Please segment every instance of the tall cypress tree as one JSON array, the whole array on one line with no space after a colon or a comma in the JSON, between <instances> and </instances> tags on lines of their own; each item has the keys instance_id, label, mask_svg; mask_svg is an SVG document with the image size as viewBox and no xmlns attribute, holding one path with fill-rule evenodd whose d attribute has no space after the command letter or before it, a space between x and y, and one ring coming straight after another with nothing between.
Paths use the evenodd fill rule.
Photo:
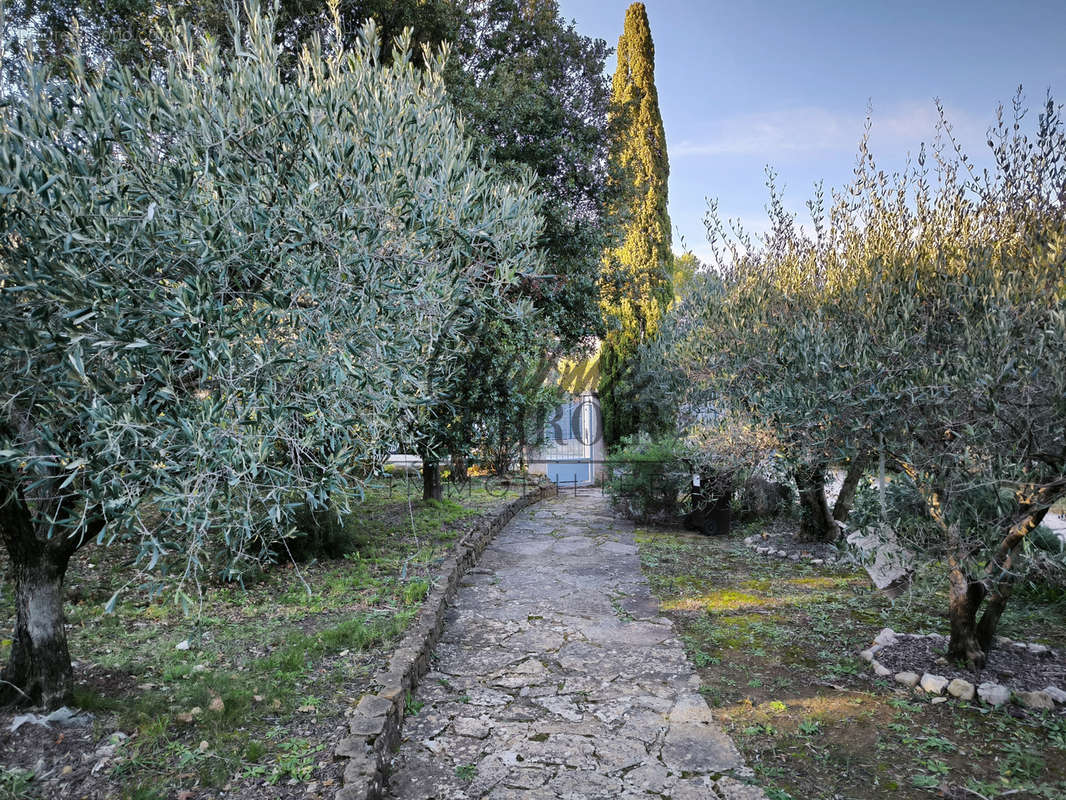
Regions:
<instances>
[{"instance_id":1,"label":"tall cypress tree","mask_svg":"<svg viewBox=\"0 0 1066 800\"><path fill-rule=\"evenodd\" d=\"M654 47L644 4L637 2L628 7L623 32L618 45L618 64L613 80L609 121L610 143L609 160L612 197L608 212L617 232L615 244L605 252L601 276L601 305L607 329L601 352L601 375L600 392L607 443L617 443L621 437L650 428L656 415L642 404L641 388L632 373L637 348L643 340L656 334L660 320L672 297L671 273L673 262L670 225L667 209L667 186L669 171L665 137L654 80Z\"/></svg>"}]
</instances>

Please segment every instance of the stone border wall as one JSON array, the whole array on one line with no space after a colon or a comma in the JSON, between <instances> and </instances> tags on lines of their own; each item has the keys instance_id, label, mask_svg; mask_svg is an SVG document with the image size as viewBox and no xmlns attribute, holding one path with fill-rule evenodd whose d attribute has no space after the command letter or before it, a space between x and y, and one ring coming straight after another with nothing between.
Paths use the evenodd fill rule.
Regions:
<instances>
[{"instance_id":1,"label":"stone border wall","mask_svg":"<svg viewBox=\"0 0 1066 800\"><path fill-rule=\"evenodd\" d=\"M384 796L386 768L391 752L400 742L407 692L412 692L428 669L430 655L442 632L447 605L455 598L462 576L475 564L489 542L518 512L538 501L557 494L556 485L547 485L534 490L510 502L498 513L481 521L460 540L452 554L444 562L441 574L418 615L390 659L388 670L375 677L378 692L363 694L349 723L349 735L336 744L335 757L346 761L343 772L343 787L336 792L334 800L378 800Z\"/></svg>"}]
</instances>

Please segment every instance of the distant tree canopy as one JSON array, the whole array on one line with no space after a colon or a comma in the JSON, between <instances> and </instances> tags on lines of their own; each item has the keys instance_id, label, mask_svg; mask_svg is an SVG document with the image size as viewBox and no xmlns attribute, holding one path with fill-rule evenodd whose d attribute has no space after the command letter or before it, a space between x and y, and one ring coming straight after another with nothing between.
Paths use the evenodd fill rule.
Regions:
<instances>
[{"instance_id":1,"label":"distant tree canopy","mask_svg":"<svg viewBox=\"0 0 1066 800\"><path fill-rule=\"evenodd\" d=\"M170 16L179 24L189 25L196 33L210 35L221 47L232 47L230 20L232 11L248 19L241 5L223 0L195 0L161 4L145 0L14 0L5 7L12 30L7 31L9 39L17 39L21 45L5 50L5 67L17 70L24 54L31 51L38 60L50 63L64 72L74 36L81 42L88 69L97 69L108 63L164 69L171 51ZM341 38L347 45L355 41L366 19L375 19L382 45L381 62L388 65L392 58L392 42L407 28L414 30L411 59L419 66L424 65L421 44L436 48L445 41L464 39L459 30L471 20L460 4L447 0L344 0L335 4ZM275 43L284 74L294 71L301 49L316 36L330 37L334 34L332 4L321 0L281 0L276 7Z\"/></svg>"},{"instance_id":2,"label":"distant tree canopy","mask_svg":"<svg viewBox=\"0 0 1066 800\"><path fill-rule=\"evenodd\" d=\"M597 295L600 255L606 242L607 142L607 111L609 95L603 69L608 52L605 42L584 37L559 17L557 0L497 0L471 6L475 39L456 45L461 69L449 82L449 91L467 122L467 132L489 157L506 170L531 169L537 177L537 187L545 199L543 214L545 225L540 242L547 256L551 278L528 289L563 350L602 330Z\"/></svg>"},{"instance_id":3,"label":"distant tree canopy","mask_svg":"<svg viewBox=\"0 0 1066 800\"><path fill-rule=\"evenodd\" d=\"M422 405L425 363L445 385L466 368L467 332L492 319L515 321L533 309L522 288L542 278L540 201L529 180L511 181L476 158L445 91L442 59L431 53L419 72L400 48L386 67L378 62L373 25L349 47L325 53L312 43L291 75L283 69L272 21L253 8L246 15L238 53L185 32L171 40L161 76L118 66L87 73L75 59L66 80L53 80L41 66L24 71L0 117L0 531L11 562L18 611L3 693L54 706L68 701L73 683L62 615L64 574L71 555L82 546L122 539L138 547L137 567L174 568L188 579L210 568L234 578L291 531L301 508L345 510Z\"/></svg>"},{"instance_id":4,"label":"distant tree canopy","mask_svg":"<svg viewBox=\"0 0 1066 800\"><path fill-rule=\"evenodd\" d=\"M675 302L680 302L683 297L695 284L699 280L698 275L705 267L692 252L687 252L674 258L672 273L672 286Z\"/></svg>"},{"instance_id":5,"label":"distant tree canopy","mask_svg":"<svg viewBox=\"0 0 1066 800\"><path fill-rule=\"evenodd\" d=\"M540 212L545 224L538 242L547 259L547 275L520 288L539 313L536 324L493 324L468 331L466 363L449 386L436 381L435 402L421 414L421 429L411 435L429 468L424 471L424 498L440 495L436 460L450 454L454 471L475 444L501 471L531 430L539 429L553 396L540 385L544 365L602 329L597 292L600 254L606 241L606 113L608 94L603 74L607 45L584 37L560 19L556 0L495 0L489 3L470 3L447 75L449 94L466 121L466 131L478 147L503 173L517 177L531 170L544 201Z\"/></svg>"},{"instance_id":6,"label":"distant tree canopy","mask_svg":"<svg viewBox=\"0 0 1066 800\"><path fill-rule=\"evenodd\" d=\"M609 126L609 163L612 194L609 214L618 239L604 253L601 280L601 305L607 329L601 353L601 377L600 390L606 439L609 444L654 425L650 408L632 371L640 342L655 335L660 321L673 296L671 281L674 260L671 250L671 228L667 212L668 156L654 79L654 48L644 4L634 2L628 9L618 47L618 63L612 86Z\"/></svg>"}]
</instances>

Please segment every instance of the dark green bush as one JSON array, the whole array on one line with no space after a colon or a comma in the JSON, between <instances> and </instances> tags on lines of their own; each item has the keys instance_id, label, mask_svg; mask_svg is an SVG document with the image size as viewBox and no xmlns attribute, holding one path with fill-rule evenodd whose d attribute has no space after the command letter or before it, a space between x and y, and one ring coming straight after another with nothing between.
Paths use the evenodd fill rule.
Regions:
<instances>
[{"instance_id":1,"label":"dark green bush","mask_svg":"<svg viewBox=\"0 0 1066 800\"><path fill-rule=\"evenodd\" d=\"M684 461L682 447L676 439L651 439L645 436L634 436L623 439L623 446L607 458L607 476L604 487L618 511L633 519L642 522L654 520L674 520L680 516L680 494L687 488L691 471Z\"/></svg>"},{"instance_id":2,"label":"dark green bush","mask_svg":"<svg viewBox=\"0 0 1066 800\"><path fill-rule=\"evenodd\" d=\"M341 520L336 513L329 509L314 510L306 506L297 513L295 535L285 538L284 543L276 546L280 560L291 559L299 563L305 562L317 558L340 558L366 544L365 538L358 535L351 525L349 520Z\"/></svg>"},{"instance_id":3,"label":"dark green bush","mask_svg":"<svg viewBox=\"0 0 1066 800\"><path fill-rule=\"evenodd\" d=\"M736 517L747 520L755 519L791 513L794 502L794 493L791 485L777 482L758 476L753 476L741 484L733 500L733 512Z\"/></svg>"}]
</instances>

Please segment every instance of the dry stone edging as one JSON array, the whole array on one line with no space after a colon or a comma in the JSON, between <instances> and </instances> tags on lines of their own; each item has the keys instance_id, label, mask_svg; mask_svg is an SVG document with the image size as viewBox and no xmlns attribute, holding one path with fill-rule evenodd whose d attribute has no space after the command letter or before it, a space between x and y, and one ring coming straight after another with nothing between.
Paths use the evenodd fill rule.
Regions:
<instances>
[{"instance_id":1,"label":"dry stone edging","mask_svg":"<svg viewBox=\"0 0 1066 800\"><path fill-rule=\"evenodd\" d=\"M908 670L895 672L876 661L877 652L896 643L901 638L927 638L942 642L947 640L940 634L902 634L885 627L878 635L870 647L860 652L860 657L869 663L878 677L891 677L896 682L908 688L918 689L934 696L933 702L943 702L951 698L965 702L972 701L975 696L983 703L997 708L1012 700L1021 706L1034 710L1054 710L1058 707L1066 705L1066 692L1060 687L1050 685L1042 690L1012 692L1008 687L989 681L983 682L976 686L969 681L958 678L950 680L942 676L927 672L920 675ZM1036 643L1016 642L998 636L997 645L1001 647L1015 647L1039 655L1053 652L1045 645Z\"/></svg>"},{"instance_id":2,"label":"dry stone edging","mask_svg":"<svg viewBox=\"0 0 1066 800\"><path fill-rule=\"evenodd\" d=\"M847 554L842 554L838 556L825 558L809 556L804 558L797 554L772 546L762 544L763 540L758 534L744 538L743 542L747 547L759 555L797 562L802 560L815 566L833 566L844 563L848 560Z\"/></svg>"},{"instance_id":3,"label":"dry stone edging","mask_svg":"<svg viewBox=\"0 0 1066 800\"><path fill-rule=\"evenodd\" d=\"M443 630L447 606L454 599L462 578L475 564L489 542L518 512L539 501L558 494L554 484L540 487L510 502L498 513L482 521L459 541L453 554L445 560L441 576L427 598L418 616L390 658L388 669L376 677L375 682L380 688L377 692L364 694L348 722L348 735L335 745L334 758L345 761L342 786L334 795L335 800L378 800L384 796L385 772L390 751L400 742L406 694L415 688L428 669L430 655Z\"/></svg>"}]
</instances>

